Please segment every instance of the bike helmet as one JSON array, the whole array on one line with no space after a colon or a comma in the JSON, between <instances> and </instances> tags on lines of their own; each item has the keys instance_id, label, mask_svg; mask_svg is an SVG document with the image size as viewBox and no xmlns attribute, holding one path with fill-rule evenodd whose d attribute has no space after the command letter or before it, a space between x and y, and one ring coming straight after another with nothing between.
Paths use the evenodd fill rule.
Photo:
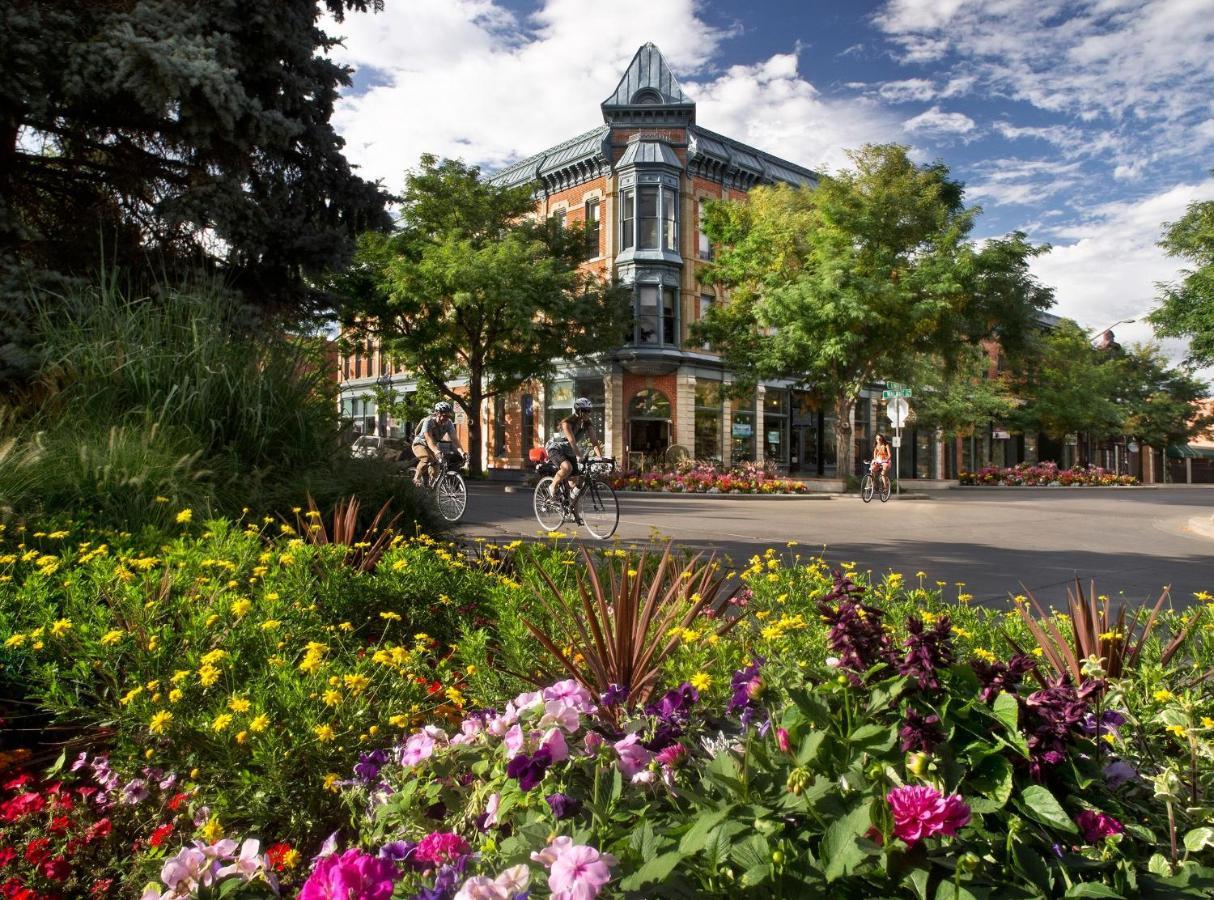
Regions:
<instances>
[{"instance_id":1,"label":"bike helmet","mask_svg":"<svg viewBox=\"0 0 1214 900\"><path fill-rule=\"evenodd\" d=\"M432 406L432 411L433 415L446 414L450 415L453 410L451 404L445 401L441 401Z\"/></svg>"},{"instance_id":2,"label":"bike helmet","mask_svg":"<svg viewBox=\"0 0 1214 900\"><path fill-rule=\"evenodd\" d=\"M576 400L574 404L574 411L579 412L589 412L592 408L593 404L589 398L581 397Z\"/></svg>"}]
</instances>

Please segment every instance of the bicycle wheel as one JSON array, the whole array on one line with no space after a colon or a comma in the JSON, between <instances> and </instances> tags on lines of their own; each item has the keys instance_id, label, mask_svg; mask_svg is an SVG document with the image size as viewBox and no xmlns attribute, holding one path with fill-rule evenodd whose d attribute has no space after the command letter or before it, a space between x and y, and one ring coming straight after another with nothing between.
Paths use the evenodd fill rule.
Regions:
<instances>
[{"instance_id":1,"label":"bicycle wheel","mask_svg":"<svg viewBox=\"0 0 1214 900\"><path fill-rule=\"evenodd\" d=\"M436 486L435 491L435 497L440 514L447 522L456 522L461 518L466 508L467 498L466 486L462 477L458 473L448 472Z\"/></svg>"},{"instance_id":2,"label":"bicycle wheel","mask_svg":"<svg viewBox=\"0 0 1214 900\"><path fill-rule=\"evenodd\" d=\"M871 502L874 492L874 481L871 473L863 476L861 487L861 497L865 503Z\"/></svg>"},{"instance_id":3,"label":"bicycle wheel","mask_svg":"<svg viewBox=\"0 0 1214 900\"><path fill-rule=\"evenodd\" d=\"M537 482L534 493L533 502L534 511L538 522L545 531L556 531L563 525L566 517L564 510L558 498L552 496L551 490L553 480L552 476L546 476Z\"/></svg>"},{"instance_id":4,"label":"bicycle wheel","mask_svg":"<svg viewBox=\"0 0 1214 900\"><path fill-rule=\"evenodd\" d=\"M618 501L612 487L604 481L592 479L578 498L578 510L583 523L592 536L605 541L613 535L618 525L619 517Z\"/></svg>"},{"instance_id":5,"label":"bicycle wheel","mask_svg":"<svg viewBox=\"0 0 1214 900\"><path fill-rule=\"evenodd\" d=\"M879 494L881 502L887 502L890 496L891 484L889 477L882 477L881 481Z\"/></svg>"}]
</instances>

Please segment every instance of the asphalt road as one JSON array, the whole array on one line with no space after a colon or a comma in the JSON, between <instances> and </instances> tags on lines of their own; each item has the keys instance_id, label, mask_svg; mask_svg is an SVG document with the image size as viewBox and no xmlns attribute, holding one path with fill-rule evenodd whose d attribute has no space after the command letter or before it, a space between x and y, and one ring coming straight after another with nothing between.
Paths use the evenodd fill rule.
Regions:
<instances>
[{"instance_id":1,"label":"asphalt road","mask_svg":"<svg viewBox=\"0 0 1214 900\"><path fill-rule=\"evenodd\" d=\"M927 572L927 582L946 581L951 594L959 581L977 604L1005 607L1011 594L1029 591L1043 603L1061 603L1077 575L1085 586L1094 578L1099 593L1152 602L1168 584L1178 606L1191 604L1196 591L1214 591L1214 541L1185 527L1194 516L1214 514L1214 487L1164 487L1152 490L1049 489L959 490L941 492L930 499L864 504L856 497L776 500L659 495L620 494L621 520L615 539L633 547L669 537L684 546L715 551L740 562L772 545L785 553L823 554L828 562L855 561L861 570L901 572L910 579L917 570ZM535 538L542 532L532 513L530 488L507 494L499 484L472 484L462 532L496 539ZM569 523L564 530L587 535Z\"/></svg>"}]
</instances>

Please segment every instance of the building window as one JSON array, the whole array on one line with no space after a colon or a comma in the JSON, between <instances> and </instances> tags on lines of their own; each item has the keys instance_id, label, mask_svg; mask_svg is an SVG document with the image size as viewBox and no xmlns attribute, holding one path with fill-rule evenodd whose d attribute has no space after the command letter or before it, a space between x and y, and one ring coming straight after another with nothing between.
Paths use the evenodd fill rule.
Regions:
<instances>
[{"instance_id":1,"label":"building window","mask_svg":"<svg viewBox=\"0 0 1214 900\"><path fill-rule=\"evenodd\" d=\"M722 446L722 391L720 382L696 379L695 384L695 419L694 424L695 450L695 459L721 462Z\"/></svg>"},{"instance_id":2,"label":"building window","mask_svg":"<svg viewBox=\"0 0 1214 900\"><path fill-rule=\"evenodd\" d=\"M633 249L634 243L635 211L635 194L633 190L627 190L622 193L621 200L621 250Z\"/></svg>"},{"instance_id":3,"label":"building window","mask_svg":"<svg viewBox=\"0 0 1214 900\"><path fill-rule=\"evenodd\" d=\"M638 454L655 461L670 446L670 432L672 409L669 399L660 391L651 388L640 391L628 403L628 452Z\"/></svg>"},{"instance_id":4,"label":"building window","mask_svg":"<svg viewBox=\"0 0 1214 900\"><path fill-rule=\"evenodd\" d=\"M522 395L521 401L522 417L521 415L522 425L521 446L524 451L536 446L535 421L535 411L534 396L528 393Z\"/></svg>"},{"instance_id":5,"label":"building window","mask_svg":"<svg viewBox=\"0 0 1214 900\"><path fill-rule=\"evenodd\" d=\"M561 209L552 213L551 217L554 221L558 229L564 230L566 223L567 209Z\"/></svg>"},{"instance_id":6,"label":"building window","mask_svg":"<svg viewBox=\"0 0 1214 900\"><path fill-rule=\"evenodd\" d=\"M746 401L735 401L731 430L731 463L751 462L755 460L754 405L754 397L750 396ZM748 403L748 408L742 408L738 405L742 402Z\"/></svg>"},{"instance_id":7,"label":"building window","mask_svg":"<svg viewBox=\"0 0 1214 900\"><path fill-rule=\"evenodd\" d=\"M697 204L698 251L698 256L700 260L711 261L714 257L714 253L712 245L707 235L704 231L703 224L705 212L705 201L701 200Z\"/></svg>"},{"instance_id":8,"label":"building window","mask_svg":"<svg viewBox=\"0 0 1214 900\"><path fill-rule=\"evenodd\" d=\"M714 302L715 298L712 294L701 294L698 300L697 320L701 322L705 321ZM706 341L701 347L706 350L710 348L710 344Z\"/></svg>"},{"instance_id":9,"label":"building window","mask_svg":"<svg viewBox=\"0 0 1214 900\"><path fill-rule=\"evenodd\" d=\"M677 192L668 188L659 187L655 185L621 191L621 249L655 250L662 249L677 252Z\"/></svg>"},{"instance_id":10,"label":"building window","mask_svg":"<svg viewBox=\"0 0 1214 900\"><path fill-rule=\"evenodd\" d=\"M654 285L641 285L637 290L636 322L635 343L641 345L654 345L677 346L679 334L678 326L677 289L673 287Z\"/></svg>"},{"instance_id":11,"label":"building window","mask_svg":"<svg viewBox=\"0 0 1214 900\"><path fill-rule=\"evenodd\" d=\"M494 398L494 456L499 457L505 457L507 453L506 426L506 397L500 394Z\"/></svg>"},{"instance_id":12,"label":"building window","mask_svg":"<svg viewBox=\"0 0 1214 900\"><path fill-rule=\"evenodd\" d=\"M788 465L788 428L789 390L768 388L764 398L764 428L763 441L765 458L781 465Z\"/></svg>"},{"instance_id":13,"label":"building window","mask_svg":"<svg viewBox=\"0 0 1214 900\"><path fill-rule=\"evenodd\" d=\"M600 256L600 231L601 215L600 202L597 198L585 202L585 233L587 258L594 258Z\"/></svg>"}]
</instances>

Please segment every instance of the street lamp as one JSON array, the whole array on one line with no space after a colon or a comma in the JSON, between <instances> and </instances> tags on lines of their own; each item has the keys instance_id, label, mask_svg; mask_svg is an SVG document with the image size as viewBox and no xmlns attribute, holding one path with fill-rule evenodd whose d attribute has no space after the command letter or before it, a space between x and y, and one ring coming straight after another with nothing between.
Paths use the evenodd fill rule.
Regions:
<instances>
[{"instance_id":1,"label":"street lamp","mask_svg":"<svg viewBox=\"0 0 1214 900\"><path fill-rule=\"evenodd\" d=\"M1136 318L1132 318L1128 319L1125 319L1115 322L1104 328L1097 330L1089 335L1089 340L1090 340L1121 324L1131 324L1135 322Z\"/></svg>"},{"instance_id":2,"label":"street lamp","mask_svg":"<svg viewBox=\"0 0 1214 900\"><path fill-rule=\"evenodd\" d=\"M375 382L380 389L380 393L377 399L378 424L378 433L382 439L387 437L387 422L388 414L384 403L391 403L394 398L391 390L393 378L390 374L384 372Z\"/></svg>"}]
</instances>

